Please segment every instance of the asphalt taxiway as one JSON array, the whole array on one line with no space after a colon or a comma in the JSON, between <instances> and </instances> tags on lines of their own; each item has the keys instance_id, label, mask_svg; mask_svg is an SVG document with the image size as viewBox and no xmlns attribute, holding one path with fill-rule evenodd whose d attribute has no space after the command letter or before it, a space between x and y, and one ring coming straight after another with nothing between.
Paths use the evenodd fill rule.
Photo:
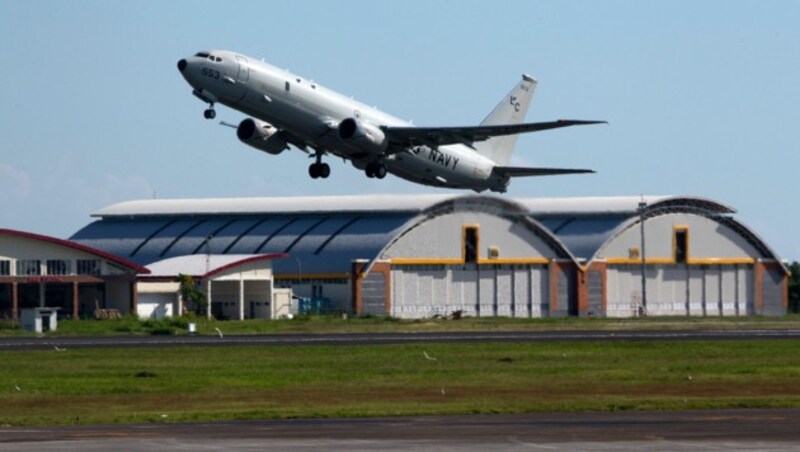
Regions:
<instances>
[{"instance_id":1,"label":"asphalt taxiway","mask_svg":"<svg viewBox=\"0 0 800 452\"><path fill-rule=\"evenodd\" d=\"M262 450L266 448L284 450L427 450L537 450L670 450L797 450L800 445L800 429L796 428L800 410L791 409L761 410L746 409L675 412L551 413L543 414L491 415L261 421L198 423L20 428L0 427L0 449L24 451L69 450Z\"/></svg>"},{"instance_id":2,"label":"asphalt taxiway","mask_svg":"<svg viewBox=\"0 0 800 452\"><path fill-rule=\"evenodd\" d=\"M487 342L634 341L725 340L800 339L800 330L751 330L635 330L593 331L535 331L400 333L268 334L262 335L189 335L163 336L137 336L133 335L84 337L52 336L0 337L0 350L11 350L67 348L167 347L184 346L226 346L249 345L282 346L321 345L361 345L439 342Z\"/></svg>"}]
</instances>

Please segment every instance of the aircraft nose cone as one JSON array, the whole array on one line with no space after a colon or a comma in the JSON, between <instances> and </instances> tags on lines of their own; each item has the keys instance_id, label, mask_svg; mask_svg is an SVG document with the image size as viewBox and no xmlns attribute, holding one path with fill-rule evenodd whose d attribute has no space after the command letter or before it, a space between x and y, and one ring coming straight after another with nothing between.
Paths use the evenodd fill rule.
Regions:
<instances>
[{"instance_id":1,"label":"aircraft nose cone","mask_svg":"<svg viewBox=\"0 0 800 452\"><path fill-rule=\"evenodd\" d=\"M186 67L187 65L187 63L185 59L181 59L177 64L178 69L182 72Z\"/></svg>"}]
</instances>

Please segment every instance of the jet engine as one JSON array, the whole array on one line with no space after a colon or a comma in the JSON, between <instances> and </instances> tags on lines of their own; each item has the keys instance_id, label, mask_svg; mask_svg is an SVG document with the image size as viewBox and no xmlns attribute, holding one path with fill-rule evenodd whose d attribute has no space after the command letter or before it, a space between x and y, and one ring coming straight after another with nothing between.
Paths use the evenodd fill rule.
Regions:
<instances>
[{"instance_id":1,"label":"jet engine","mask_svg":"<svg viewBox=\"0 0 800 452\"><path fill-rule=\"evenodd\" d=\"M243 143L260 150L275 155L279 154L288 148L288 144L286 140L281 137L277 128L266 122L249 118L242 121L237 128L237 136Z\"/></svg>"},{"instance_id":2,"label":"jet engine","mask_svg":"<svg viewBox=\"0 0 800 452\"><path fill-rule=\"evenodd\" d=\"M338 127L338 135L340 139L346 143L356 146L374 153L381 153L387 149L389 143L381 129L375 125L352 118L348 118L341 121Z\"/></svg>"}]
</instances>

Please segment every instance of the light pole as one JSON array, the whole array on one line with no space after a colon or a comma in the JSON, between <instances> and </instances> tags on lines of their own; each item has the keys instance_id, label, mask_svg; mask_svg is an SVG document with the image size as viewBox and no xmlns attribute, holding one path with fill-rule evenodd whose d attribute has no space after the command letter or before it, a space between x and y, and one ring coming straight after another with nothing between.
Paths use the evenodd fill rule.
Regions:
<instances>
[{"instance_id":1,"label":"light pole","mask_svg":"<svg viewBox=\"0 0 800 452\"><path fill-rule=\"evenodd\" d=\"M643 199L638 205L640 220L640 226L641 238L640 247L641 251L640 255L641 261L641 290L642 294L640 312L641 315L646 315L647 304L646 287L646 263L645 240L645 210L647 206Z\"/></svg>"},{"instance_id":2,"label":"light pole","mask_svg":"<svg viewBox=\"0 0 800 452\"><path fill-rule=\"evenodd\" d=\"M206 311L206 318L210 321L212 314L212 301L211 282L210 277L206 282L207 296ZM209 234L206 238L205 244L205 273L204 278L210 271L210 242L214 235Z\"/></svg>"},{"instance_id":3,"label":"light pole","mask_svg":"<svg viewBox=\"0 0 800 452\"><path fill-rule=\"evenodd\" d=\"M301 262L299 258L295 256L290 256L296 261L298 269L298 273L297 277L298 285L302 284L302 266ZM291 285L294 286L294 284Z\"/></svg>"}]
</instances>

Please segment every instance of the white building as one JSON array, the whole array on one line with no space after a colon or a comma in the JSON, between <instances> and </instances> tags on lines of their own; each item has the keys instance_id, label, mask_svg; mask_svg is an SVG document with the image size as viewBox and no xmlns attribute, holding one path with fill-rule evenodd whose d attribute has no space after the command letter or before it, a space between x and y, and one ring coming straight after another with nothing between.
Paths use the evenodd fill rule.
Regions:
<instances>
[{"instance_id":1,"label":"white building","mask_svg":"<svg viewBox=\"0 0 800 452\"><path fill-rule=\"evenodd\" d=\"M160 318L177 315L184 312L185 302L181 296L180 284L178 280L179 275L190 275L210 302L208 314L220 319L276 318L289 313L291 295L289 291L274 289L273 282L272 260L287 257L281 254L241 255L211 255L198 254L168 258L148 265L149 275L140 278L137 287L139 300L138 307L139 318Z\"/></svg>"},{"instance_id":2,"label":"white building","mask_svg":"<svg viewBox=\"0 0 800 452\"><path fill-rule=\"evenodd\" d=\"M0 317L19 319L21 309L44 307L59 308L59 317L86 318L95 316L95 310L115 310L121 314L136 312L137 298L135 283L137 274L145 274L149 271L140 265L125 259L79 243L27 232L0 228Z\"/></svg>"}]
</instances>

